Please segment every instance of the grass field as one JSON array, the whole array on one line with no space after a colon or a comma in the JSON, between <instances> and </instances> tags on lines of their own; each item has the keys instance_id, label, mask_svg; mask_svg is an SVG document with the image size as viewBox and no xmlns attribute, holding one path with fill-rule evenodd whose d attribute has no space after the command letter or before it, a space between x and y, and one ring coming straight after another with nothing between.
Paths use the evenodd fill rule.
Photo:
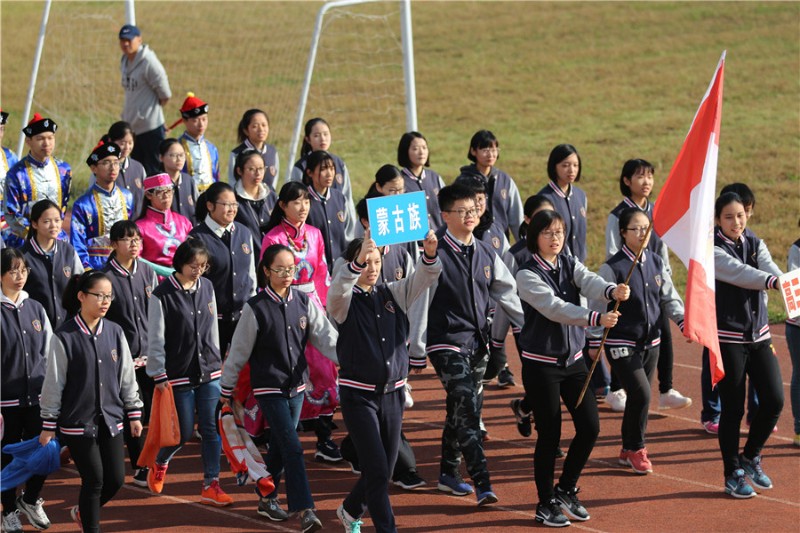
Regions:
<instances>
[{"instance_id":1,"label":"grass field","mask_svg":"<svg viewBox=\"0 0 800 533\"><path fill-rule=\"evenodd\" d=\"M728 49L717 183L747 182L759 198L752 228L767 241L778 265L785 268L787 248L797 238L800 209L800 3L792 2L586 2L413 2L419 129L429 138L434 168L450 181L465 161L469 138L477 129L489 128L500 138L502 155L498 165L515 177L524 197L539 190L546 182L546 158L552 146L566 141L579 147L584 165L582 184L589 196L589 266L598 267L603 258L603 236L606 213L619 202L617 179L624 160L641 156L655 164L657 182L665 180L723 49ZM271 139L286 160L311 28L319 3L291 2L137 2L137 21L167 69L175 96L165 111L173 119L186 91L193 90L213 105L209 135L225 153L236 144L233 133L243 110L254 105L268 108L272 121ZM82 163L101 132L121 110L116 33L124 18L122 4L56 2L51 13L51 35L43 57L35 108L62 119L66 126L58 154L72 163L78 183L85 183L89 172ZM306 118L321 113L333 125L334 151L345 158L352 173L356 193L363 192L380 163L395 161L396 141L404 129L403 109L375 115L359 90L352 89L348 101L328 113L326 93L357 86L357 76L376 77L366 68L335 63L337 70L320 75ZM15 146L43 3L3 1L0 5L2 30L2 107L13 114L4 144ZM323 67L344 58L337 44L353 48L359 40L389 56L393 38L372 41L332 25L317 62ZM398 10L396 3L362 8L366 15ZM770 312L776 320L783 310L773 297ZM679 286L686 275L681 265L675 265ZM373 93L383 96L389 89L379 85Z\"/></svg>"}]
</instances>

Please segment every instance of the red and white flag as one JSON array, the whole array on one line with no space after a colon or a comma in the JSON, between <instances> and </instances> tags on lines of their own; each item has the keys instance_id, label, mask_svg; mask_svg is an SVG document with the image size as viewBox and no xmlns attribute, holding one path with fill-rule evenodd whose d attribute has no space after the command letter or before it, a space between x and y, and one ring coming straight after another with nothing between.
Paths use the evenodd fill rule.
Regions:
<instances>
[{"instance_id":1,"label":"red and white flag","mask_svg":"<svg viewBox=\"0 0 800 533\"><path fill-rule=\"evenodd\" d=\"M725 52L723 52L712 80L701 102L680 152L661 191L653 213L654 230L688 268L685 307L684 336L709 348L712 386L718 383L725 375L721 359L716 320L714 249L713 233L714 227L714 209L723 88Z\"/></svg>"}]
</instances>

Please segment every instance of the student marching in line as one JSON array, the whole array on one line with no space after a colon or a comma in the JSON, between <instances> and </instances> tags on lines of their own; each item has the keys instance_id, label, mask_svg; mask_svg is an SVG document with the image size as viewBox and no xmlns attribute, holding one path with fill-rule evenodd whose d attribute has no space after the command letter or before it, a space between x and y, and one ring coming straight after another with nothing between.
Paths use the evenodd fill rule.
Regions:
<instances>
[{"instance_id":1,"label":"student marching in line","mask_svg":"<svg viewBox=\"0 0 800 533\"><path fill-rule=\"evenodd\" d=\"M245 226L251 233L253 240L254 257L261 258L261 242L265 233L262 228L266 227L274 207L277 202L277 193L264 182L266 168L261 153L249 148L241 151L237 156L234 164L235 184L233 185L236 199L239 205L235 220Z\"/></svg>"},{"instance_id":2,"label":"student marching in line","mask_svg":"<svg viewBox=\"0 0 800 533\"><path fill-rule=\"evenodd\" d=\"M212 283L201 276L209 267L210 256L208 248L199 239L189 238L176 249L173 261L174 273L159 284L153 292L148 305L148 357L146 365L147 375L153 378L157 389L165 390L168 386L172 386L180 428L181 442L175 446L163 448L158 452L154 468L150 470L147 480L150 490L157 494L162 491L169 462L187 440L192 437L196 413L201 441L201 455L203 463L203 485L200 502L207 505L228 506L234 500L224 492L219 484L221 441L217 432L215 411L219 400L221 367L215 293Z\"/></svg>"},{"instance_id":3,"label":"student marching in line","mask_svg":"<svg viewBox=\"0 0 800 533\"><path fill-rule=\"evenodd\" d=\"M297 268L294 275L294 287L307 295L323 311L327 303L327 294L330 284L322 233L316 228L306 223L310 208L309 190L301 183L291 180L281 188L278 200L266 229L266 234L262 242L262 253L270 244L282 244L292 250ZM342 460L341 452L331 438L333 426L332 417L339 403L336 366L312 345L307 345L305 355L308 363L310 387L306 392L301 417L302 421L312 421L317 438L315 458L336 463Z\"/></svg>"},{"instance_id":4,"label":"student marching in line","mask_svg":"<svg viewBox=\"0 0 800 533\"><path fill-rule=\"evenodd\" d=\"M113 322L104 318L113 299L112 284L104 273L92 270L72 277L64 295L64 306L72 318L56 329L47 359L47 367L40 403L43 428L38 441L44 446L53 438L58 428L62 445L66 445L81 477L79 504L71 509L70 515L84 533L100 532L100 508L112 499L124 482L124 455L122 431L127 418L133 437L142 433L141 413L142 403L138 395L131 355L122 328Z\"/></svg>"},{"instance_id":5,"label":"student marching in line","mask_svg":"<svg viewBox=\"0 0 800 533\"><path fill-rule=\"evenodd\" d=\"M405 185L405 192L414 192L421 191L425 192L428 214L429 228L436 232L443 224L438 202L438 191L446 185L441 176L430 168L429 148L425 137L420 132L413 131L402 134L398 146L397 162L401 169Z\"/></svg>"},{"instance_id":6,"label":"student marching in line","mask_svg":"<svg viewBox=\"0 0 800 533\"><path fill-rule=\"evenodd\" d=\"M111 125L104 141L109 141L120 147L120 165L119 174L116 181L117 185L130 191L133 196L133 213L140 212L144 196L144 180L147 176L144 167L141 163L130 156L135 144L135 134L128 122L120 121Z\"/></svg>"},{"instance_id":7,"label":"student marching in line","mask_svg":"<svg viewBox=\"0 0 800 533\"><path fill-rule=\"evenodd\" d=\"M85 193L73 203L70 224L70 241L81 259L85 269L99 269L104 266L112 250L108 233L115 222L131 218L133 211L133 196L128 190L116 185L121 165L119 158L121 149L115 144L101 140L86 161L94 177L94 182Z\"/></svg>"},{"instance_id":8,"label":"student marching in line","mask_svg":"<svg viewBox=\"0 0 800 533\"><path fill-rule=\"evenodd\" d=\"M216 146L204 136L208 126L208 104L189 91L180 109L181 118L170 130L182 122L185 127L184 133L180 136L179 140L185 151L185 162L182 172L191 176L199 193L203 192L213 183L220 180L220 163L219 152Z\"/></svg>"},{"instance_id":9,"label":"student marching in line","mask_svg":"<svg viewBox=\"0 0 800 533\"><path fill-rule=\"evenodd\" d=\"M601 266L598 275L610 283L624 283L639 250L645 247L630 279L631 297L619 307L620 316L616 326L609 331L605 345L605 355L627 395L622 425L622 448L619 458L620 464L628 466L637 474L652 473L652 467L645 444L645 437L650 401L652 376L659 360L663 320L663 313L682 327L684 314L683 303L673 286L669 272L660 255L654 252L645 240L651 222L649 216L638 206L624 209L618 213L618 230L622 243L619 250ZM589 330L590 346L593 351L593 358L602 355L597 353L603 333L602 327ZM613 309L613 304L592 300L592 309L601 313Z\"/></svg>"},{"instance_id":10,"label":"student marching in line","mask_svg":"<svg viewBox=\"0 0 800 533\"><path fill-rule=\"evenodd\" d=\"M63 218L66 211L70 196L71 178L72 180L70 164L52 157L55 147L55 135L58 125L51 119L42 117L37 112L26 127L22 129L29 151L27 155L10 168L6 176L3 207L5 211L5 218L9 227L4 239L8 247L21 247L28 232L30 210L39 200L48 199L58 205Z\"/></svg>"},{"instance_id":11,"label":"student marching in line","mask_svg":"<svg viewBox=\"0 0 800 533\"><path fill-rule=\"evenodd\" d=\"M342 256L348 243L353 240L355 233L355 219L352 215L352 210L348 208L346 199L340 190L333 188L334 175L336 170L333 157L327 152L321 151L312 151L306 158L306 165L303 181L308 188L310 203L310 208L307 223L321 231L325 246L326 261L330 273L335 259Z\"/></svg>"},{"instance_id":12,"label":"student marching in line","mask_svg":"<svg viewBox=\"0 0 800 533\"><path fill-rule=\"evenodd\" d=\"M442 435L442 453L438 490L460 496L472 493L474 489L460 477L459 467L463 453L468 473L474 481L478 505L482 506L499 501L492 488L480 430L482 381L488 358L489 328L488 318L491 299L503 306L514 324L522 325L523 318L515 283L502 261L485 243L474 238L472 231L478 222L474 191L461 185L451 185L440 190L439 201L445 226L438 231L438 254L443 266L443 273L431 289L432 299L429 309L427 328L427 354L447 393L445 426ZM413 366L425 367L425 359L410 359Z\"/></svg>"},{"instance_id":13,"label":"student marching in line","mask_svg":"<svg viewBox=\"0 0 800 533\"><path fill-rule=\"evenodd\" d=\"M314 513L314 504L305 469L302 446L296 431L304 399L305 377L308 367L306 356L308 343L313 343L319 352L335 363L337 333L323 311L307 293L294 287L294 275L297 270L296 259L293 251L285 245L273 244L265 248L258 269L259 286L263 289L245 304L223 372L221 402L228 405L241 370L248 361L253 392L270 425L270 443L265 462L275 484L274 492L259 500L258 513L274 521L286 521L291 513L300 513L301 531L306 532L318 531L323 526ZM283 510L277 497L281 475L285 475L289 513Z\"/></svg>"},{"instance_id":14,"label":"student marching in line","mask_svg":"<svg viewBox=\"0 0 800 533\"><path fill-rule=\"evenodd\" d=\"M793 445L800 447L800 317L786 320L786 338L792 364L792 375L790 385L790 395L793 420L793 425L794 434ZM787 273L800 268L800 238L791 245L788 254Z\"/></svg>"},{"instance_id":15,"label":"student marching in line","mask_svg":"<svg viewBox=\"0 0 800 533\"><path fill-rule=\"evenodd\" d=\"M653 189L654 181L653 175L654 169L653 165L642 159L632 159L625 162L620 175L619 184L623 199L609 214L606 227L606 261L615 255L621 248L622 239L619 230L619 215L627 208L638 208L651 219L654 205L649 199ZM659 409L679 409L691 406L692 400L673 388L673 371L674 357L672 339L668 313L664 312L661 315L661 338L657 367L659 386ZM610 386L606 401L614 411L620 412L625 411L626 392L612 375L607 375L607 380L599 385ZM672 275L667 247L657 234L652 231L647 249L660 257L667 273ZM598 378L603 374L597 373Z\"/></svg>"},{"instance_id":16,"label":"student marching in line","mask_svg":"<svg viewBox=\"0 0 800 533\"><path fill-rule=\"evenodd\" d=\"M500 151L499 142L493 133L488 130L480 130L472 136L467 157L473 163L460 168L461 175L468 175L478 177L485 184L487 199L487 210L506 235L513 234L516 241L519 237L518 229L523 220L523 207L519 191L512 177L494 166L499 158Z\"/></svg>"},{"instance_id":17,"label":"student marching in line","mask_svg":"<svg viewBox=\"0 0 800 533\"><path fill-rule=\"evenodd\" d=\"M8 232L8 226L5 220L5 214L4 201L6 177L8 172L19 160L16 154L10 149L1 145L4 135L6 126L8 122L9 113L5 112L0 109L0 241L5 241L5 237ZM0 245L4 244L0 242Z\"/></svg>"},{"instance_id":18,"label":"student marching in line","mask_svg":"<svg viewBox=\"0 0 800 533\"><path fill-rule=\"evenodd\" d=\"M215 182L201 195L197 211L198 224L188 235L199 239L208 247L210 257L209 268L203 275L211 282L215 288L219 334L219 347L224 361L232 337L246 301L256 293L256 274L252 235L245 227L234 220L239 207L232 187L225 182Z\"/></svg>"},{"instance_id":19,"label":"student marching in line","mask_svg":"<svg viewBox=\"0 0 800 533\"><path fill-rule=\"evenodd\" d=\"M183 171L186 158L186 153L180 141L174 138L166 138L159 146L159 157L163 172L169 176L174 189L171 208L175 212L181 214L191 222L193 226L197 223L195 216L196 203L199 193L194 181L190 175Z\"/></svg>"},{"instance_id":20,"label":"student marching in line","mask_svg":"<svg viewBox=\"0 0 800 533\"><path fill-rule=\"evenodd\" d=\"M747 498L757 495L747 479L760 489L772 489L772 483L761 467L761 452L780 415L784 400L780 370L771 342L766 302L762 291L779 288L778 277L766 271L758 253L761 242L754 234L745 232L747 216L743 201L737 193L724 193L715 202L715 218L716 226L714 240L717 324L722 363L726 373L717 385L721 403L718 438L724 466L725 492L736 498ZM739 454L740 426L744 413L747 375L750 379L759 398L759 406L753 418L743 451Z\"/></svg>"},{"instance_id":21,"label":"student marching in line","mask_svg":"<svg viewBox=\"0 0 800 533\"><path fill-rule=\"evenodd\" d=\"M84 268L78 254L69 242L59 239L64 233L62 229L62 214L59 206L50 200L40 200L30 209L30 225L27 238L20 250L25 256L27 265L31 269L24 287L30 298L37 301L44 307L51 324L56 329L66 320L67 316L62 305L62 297L70 279L74 275L83 273Z\"/></svg>"},{"instance_id":22,"label":"student marching in line","mask_svg":"<svg viewBox=\"0 0 800 533\"><path fill-rule=\"evenodd\" d=\"M50 349L53 332L43 307L23 290L30 270L22 253L15 248L6 248L0 253L2 272L2 296L0 303L2 322L1 364L2 368L0 412L3 422L2 447L36 437L42 430L39 401L45 374L47 355ZM18 497L16 488L3 491L0 495L3 507L2 530L9 533L18 533L23 530L19 514L24 514L33 527L40 530L46 529L51 525L43 506L44 500L39 497L47 477L35 474L26 482L24 493ZM12 462L12 456L2 453L2 468Z\"/></svg>"},{"instance_id":23,"label":"student marching in line","mask_svg":"<svg viewBox=\"0 0 800 533\"><path fill-rule=\"evenodd\" d=\"M702 357L701 384L701 390L703 406L701 413L701 423L708 434L718 434L720 410L720 402L718 388L711 388L711 379L709 355L708 349L704 347ZM743 203L748 222L753 215L756 201L755 195L745 183L732 183L721 188L720 195L730 192L738 194ZM759 268L777 277L782 275L780 268L775 264L764 240L759 240L758 248L756 252ZM758 408L758 397L751 382L748 389L746 421L749 426ZM754 236L750 228L745 226L745 236ZM765 305L767 304L767 293L762 293ZM777 432L777 426L774 426L773 432Z\"/></svg>"},{"instance_id":24,"label":"student marching in line","mask_svg":"<svg viewBox=\"0 0 800 533\"><path fill-rule=\"evenodd\" d=\"M142 238L140 255L142 259L149 261L159 275L168 277L172 271L173 257L178 246L185 241L192 228L192 222L182 215L172 210L173 197L175 190L168 174L162 173L146 178L144 182L145 196L141 212L135 222L140 230Z\"/></svg>"},{"instance_id":25,"label":"student marching in line","mask_svg":"<svg viewBox=\"0 0 800 533\"><path fill-rule=\"evenodd\" d=\"M368 509L376 531L388 533L396 531L395 519L389 499L388 486L398 454L404 406L404 391L409 368L407 341L409 330L407 314L416 300L427 295L427 290L441 273L441 262L437 260L438 241L431 230L426 239L419 269L404 279L378 285L381 269L381 253L367 231L364 239L355 240L349 245L345 256L349 263L338 271L329 292L328 310L338 326L339 336L337 347L340 369L339 380L343 415L359 457L361 477L336 511L346 531L359 531L365 505Z\"/></svg>"},{"instance_id":26,"label":"student marching in line","mask_svg":"<svg viewBox=\"0 0 800 533\"><path fill-rule=\"evenodd\" d=\"M299 159L295 163L291 173L291 180L302 182L306 169L308 155L314 151L324 151L328 152L332 142L330 127L324 119L318 117L308 120L304 127L304 136ZM354 207L350 175L345 163L340 157L330 153L335 165L335 177L332 187L340 190L345 198L350 214L354 220Z\"/></svg>"},{"instance_id":27,"label":"student marching in line","mask_svg":"<svg viewBox=\"0 0 800 533\"><path fill-rule=\"evenodd\" d=\"M584 267L576 257L565 252L565 226L562 216L556 211L542 210L533 217L526 235L528 250L533 254L531 259L521 266L516 278L525 318L519 339L523 383L531 406L538 436L534 453L534 476L539 499L535 520L553 528L571 525L561 509L573 520L586 521L590 516L578 498L577 482L594 446L599 430L599 418L594 394L587 394L577 408L576 404L588 372L583 360L586 326L613 327L617 322L618 312L597 313L581 306L581 295L587 298L626 301L630 293L628 286L610 284ZM558 484L553 486L556 455L561 435L561 399L574 419L575 435L569 448Z\"/></svg>"},{"instance_id":28,"label":"student marching in line","mask_svg":"<svg viewBox=\"0 0 800 533\"><path fill-rule=\"evenodd\" d=\"M565 252L575 255L578 261L585 262L587 255L587 247L586 243L587 229L586 211L588 207L586 193L575 184L581 179L581 160L576 148L569 144L560 144L552 149L548 158L547 171L550 182L536 194L547 196L564 221L564 231L567 239L563 244Z\"/></svg>"},{"instance_id":29,"label":"student marching in line","mask_svg":"<svg viewBox=\"0 0 800 533\"><path fill-rule=\"evenodd\" d=\"M137 225L129 220L121 220L112 226L109 234L112 252L102 270L108 277L111 282L115 299L111 302L106 317L117 324L122 328L129 346L140 396L143 402L143 420L148 422L154 389L154 382L146 373L146 365L148 350L148 306L151 293L158 284L156 274L150 266L139 259L141 248L141 234ZM144 442L142 436L134 437L128 428L124 428L124 439L133 472L133 483L146 488L147 482L148 468L140 468L137 463Z\"/></svg>"},{"instance_id":30,"label":"student marching in line","mask_svg":"<svg viewBox=\"0 0 800 533\"><path fill-rule=\"evenodd\" d=\"M254 150L261 154L264 163L265 173L263 177L264 183L273 192L277 190L278 176L280 170L278 154L276 148L272 145L267 143L270 127L268 115L265 111L256 108L245 111L237 127L237 138L240 143L230 154L228 169L228 181L233 186L238 177L235 172L236 161L239 154L246 150Z\"/></svg>"}]
</instances>

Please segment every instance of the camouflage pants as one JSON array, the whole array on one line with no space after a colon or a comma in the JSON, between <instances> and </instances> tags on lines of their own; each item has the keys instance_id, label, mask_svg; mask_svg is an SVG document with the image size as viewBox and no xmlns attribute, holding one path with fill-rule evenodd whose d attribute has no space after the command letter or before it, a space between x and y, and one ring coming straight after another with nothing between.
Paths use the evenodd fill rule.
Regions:
<instances>
[{"instance_id":1,"label":"camouflage pants","mask_svg":"<svg viewBox=\"0 0 800 533\"><path fill-rule=\"evenodd\" d=\"M482 382L489 356L484 348L467 354L451 351L440 351L429 354L429 359L446 391L446 416L442 439L441 473L451 475L458 472L461 456L463 455L468 473L476 485L484 485L490 483L488 467L482 444L480 425L482 402Z\"/></svg>"}]
</instances>

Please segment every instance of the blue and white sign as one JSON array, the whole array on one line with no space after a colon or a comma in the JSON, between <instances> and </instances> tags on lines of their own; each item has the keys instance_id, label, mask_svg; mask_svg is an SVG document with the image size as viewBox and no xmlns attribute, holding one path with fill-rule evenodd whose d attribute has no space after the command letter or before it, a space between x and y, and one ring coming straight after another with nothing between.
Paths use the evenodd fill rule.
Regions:
<instances>
[{"instance_id":1,"label":"blue and white sign","mask_svg":"<svg viewBox=\"0 0 800 533\"><path fill-rule=\"evenodd\" d=\"M424 240L428 232L428 217L425 193L421 191L411 193L373 198L367 200L368 215L372 239L379 246Z\"/></svg>"}]
</instances>

